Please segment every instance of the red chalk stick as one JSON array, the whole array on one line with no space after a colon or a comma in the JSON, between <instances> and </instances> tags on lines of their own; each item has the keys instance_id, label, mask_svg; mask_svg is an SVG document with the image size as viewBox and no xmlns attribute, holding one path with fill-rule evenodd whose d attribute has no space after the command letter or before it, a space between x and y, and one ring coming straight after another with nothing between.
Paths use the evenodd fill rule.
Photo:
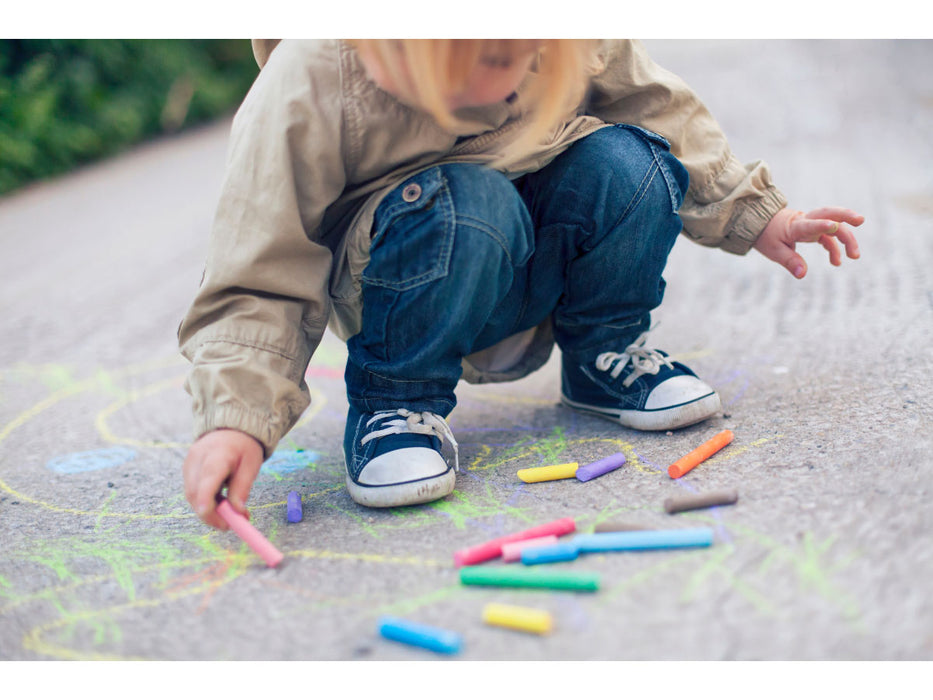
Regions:
<instances>
[{"instance_id":1,"label":"red chalk stick","mask_svg":"<svg viewBox=\"0 0 933 700\"><path fill-rule=\"evenodd\" d=\"M575 531L575 521L571 518L564 518L555 521L537 526L524 531L501 537L473 547L458 551L453 554L455 565L459 566L474 565L501 556L502 552L502 544L551 535L559 536Z\"/></svg>"},{"instance_id":2,"label":"red chalk stick","mask_svg":"<svg viewBox=\"0 0 933 700\"><path fill-rule=\"evenodd\" d=\"M278 550L250 523L248 519L233 509L226 499L219 499L217 506L217 512L227 523L234 532L259 556L264 560L269 567L276 567L285 556Z\"/></svg>"}]
</instances>

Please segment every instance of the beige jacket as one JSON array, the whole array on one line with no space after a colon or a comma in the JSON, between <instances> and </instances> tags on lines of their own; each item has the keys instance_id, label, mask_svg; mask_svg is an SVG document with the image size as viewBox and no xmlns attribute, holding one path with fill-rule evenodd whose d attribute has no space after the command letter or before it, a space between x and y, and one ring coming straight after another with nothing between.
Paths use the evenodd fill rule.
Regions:
<instances>
[{"instance_id":1,"label":"beige jacket","mask_svg":"<svg viewBox=\"0 0 933 700\"><path fill-rule=\"evenodd\" d=\"M340 40L253 42L262 69L233 122L225 180L211 235L204 277L195 299L178 330L181 352L193 363L185 385L193 400L196 437L220 427L237 428L261 441L267 457L309 404L309 392L303 375L327 325L344 341L361 328L360 275L367 263L373 214L381 198L407 176L441 162L491 163L522 126L521 97L534 75L518 89L519 99L457 113L471 119L471 127L458 135L442 131L431 118L400 103L368 79L354 50ZM679 78L654 64L638 41L606 41L595 64L588 98L542 143L525 151L506 171L511 178L543 167L572 143L609 123L631 123L664 135L690 174L690 186L680 212L687 238L741 255L748 251L771 217L786 204L762 161L744 165L734 157L721 130L697 97ZM554 343L547 324L465 359L464 378L472 382L511 380L525 375L545 363Z\"/></svg>"}]
</instances>

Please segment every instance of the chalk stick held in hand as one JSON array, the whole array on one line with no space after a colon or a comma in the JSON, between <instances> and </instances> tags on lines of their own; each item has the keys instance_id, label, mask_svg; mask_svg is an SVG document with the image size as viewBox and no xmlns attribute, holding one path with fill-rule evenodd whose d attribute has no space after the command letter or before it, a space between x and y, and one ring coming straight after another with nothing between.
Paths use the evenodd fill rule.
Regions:
<instances>
[{"instance_id":1,"label":"chalk stick held in hand","mask_svg":"<svg viewBox=\"0 0 933 700\"><path fill-rule=\"evenodd\" d=\"M284 558L282 553L278 550L250 523L248 519L233 509L229 502L225 499L219 499L217 506L217 512L227 523L230 527L254 552L264 560L269 567L276 567Z\"/></svg>"}]
</instances>

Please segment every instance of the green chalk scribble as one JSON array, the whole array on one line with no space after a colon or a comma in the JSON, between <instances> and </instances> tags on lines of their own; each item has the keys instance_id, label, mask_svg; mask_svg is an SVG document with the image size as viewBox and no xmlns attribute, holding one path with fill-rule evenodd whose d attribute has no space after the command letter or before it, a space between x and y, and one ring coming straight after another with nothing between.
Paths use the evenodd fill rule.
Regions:
<instances>
[{"instance_id":1,"label":"green chalk scribble","mask_svg":"<svg viewBox=\"0 0 933 700\"><path fill-rule=\"evenodd\" d=\"M449 518L454 527L461 530L466 529L468 520L478 519L493 516L502 516L515 518L529 523L533 521L533 517L527 514L526 509L518 508L504 504L500 499L494 497L491 492L491 486L486 484L486 496L469 496L460 490L454 490L448 498L428 504L431 509L442 513Z\"/></svg>"}]
</instances>

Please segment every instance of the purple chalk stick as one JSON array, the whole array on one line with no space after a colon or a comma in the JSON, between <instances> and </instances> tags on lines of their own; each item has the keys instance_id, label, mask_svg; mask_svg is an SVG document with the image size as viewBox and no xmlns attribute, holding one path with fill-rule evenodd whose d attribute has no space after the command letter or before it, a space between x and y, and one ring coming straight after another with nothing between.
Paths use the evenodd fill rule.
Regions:
<instances>
[{"instance_id":1,"label":"purple chalk stick","mask_svg":"<svg viewBox=\"0 0 933 700\"><path fill-rule=\"evenodd\" d=\"M287 513L286 513L288 522L296 523L301 521L303 516L302 511L301 495L296 491L292 491L288 493L287 502Z\"/></svg>"},{"instance_id":2,"label":"purple chalk stick","mask_svg":"<svg viewBox=\"0 0 933 700\"><path fill-rule=\"evenodd\" d=\"M576 477L579 481L584 482L595 478L621 467L627 461L623 453L618 453L578 468L576 473Z\"/></svg>"}]
</instances>

